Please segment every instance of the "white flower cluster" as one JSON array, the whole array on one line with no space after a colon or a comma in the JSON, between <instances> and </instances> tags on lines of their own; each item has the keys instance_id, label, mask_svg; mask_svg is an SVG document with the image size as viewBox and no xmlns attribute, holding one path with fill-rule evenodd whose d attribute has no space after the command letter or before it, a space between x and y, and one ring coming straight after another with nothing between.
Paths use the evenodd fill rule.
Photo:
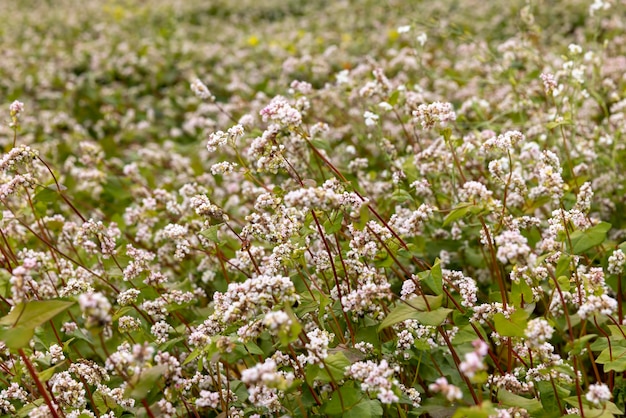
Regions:
<instances>
[{"instance_id":1,"label":"white flower cluster","mask_svg":"<svg viewBox=\"0 0 626 418\"><path fill-rule=\"evenodd\" d=\"M317 328L307 333L307 337L308 341L305 346L307 350L308 354L305 359L306 362L310 364L320 364L328 355L328 348L331 341L334 336L335 335L327 331Z\"/></svg>"},{"instance_id":2,"label":"white flower cluster","mask_svg":"<svg viewBox=\"0 0 626 418\"><path fill-rule=\"evenodd\" d=\"M465 359L461 362L459 366L459 370L469 378L473 378L477 372L485 369L484 358L488 353L488 345L482 340L478 339L473 342L474 351L465 354Z\"/></svg>"},{"instance_id":3,"label":"white flower cluster","mask_svg":"<svg viewBox=\"0 0 626 418\"><path fill-rule=\"evenodd\" d=\"M0 171L15 170L19 164L20 165L28 163L37 158L39 154L39 152L26 145L21 144L14 148L13 148L0 159Z\"/></svg>"},{"instance_id":4,"label":"white flower cluster","mask_svg":"<svg viewBox=\"0 0 626 418\"><path fill-rule=\"evenodd\" d=\"M105 295L99 292L93 292L91 293L86 293L79 296L78 300L83 316L86 320L87 327L96 326L103 326L108 325L111 321L111 314L110 316L111 304Z\"/></svg>"},{"instance_id":5,"label":"white flower cluster","mask_svg":"<svg viewBox=\"0 0 626 418\"><path fill-rule=\"evenodd\" d=\"M276 302L278 302L291 305L300 299L296 291L294 285L288 277L260 275L249 279L242 283L230 283L227 292L223 293L217 292L214 295L215 311L213 317L226 324L248 319L260 313L269 312Z\"/></svg>"},{"instance_id":6,"label":"white flower cluster","mask_svg":"<svg viewBox=\"0 0 626 418\"><path fill-rule=\"evenodd\" d=\"M451 402L462 399L463 395L461 390L456 386L449 383L445 377L441 377L436 379L435 383L429 385L429 389L434 392L438 393L442 393L447 400Z\"/></svg>"},{"instance_id":7,"label":"white flower cluster","mask_svg":"<svg viewBox=\"0 0 626 418\"><path fill-rule=\"evenodd\" d=\"M121 237L121 232L115 223L112 223L106 228L102 221L97 221L90 219L83 223L78 230L74 240L74 245L81 247L87 252L91 254L96 254L101 253L104 259L112 255L116 254L116 241Z\"/></svg>"},{"instance_id":8,"label":"white flower cluster","mask_svg":"<svg viewBox=\"0 0 626 418\"><path fill-rule=\"evenodd\" d=\"M284 126L299 126L302 122L302 115L300 111L291 105L285 97L278 95L271 100L268 106L267 106L260 111L263 121L267 122L270 120Z\"/></svg>"},{"instance_id":9,"label":"white flower cluster","mask_svg":"<svg viewBox=\"0 0 626 418\"><path fill-rule=\"evenodd\" d=\"M619 275L624 272L624 266L626 263L626 256L621 249L616 249L608 259L608 267L607 269L610 274Z\"/></svg>"},{"instance_id":10,"label":"white flower cluster","mask_svg":"<svg viewBox=\"0 0 626 418\"><path fill-rule=\"evenodd\" d=\"M456 120L456 113L455 113L451 103L445 102L434 102L430 104L422 104L413 112L416 122L419 122L424 129L429 129L435 126L444 127L449 122Z\"/></svg>"},{"instance_id":11,"label":"white flower cluster","mask_svg":"<svg viewBox=\"0 0 626 418\"><path fill-rule=\"evenodd\" d=\"M518 229L509 229L496 236L494 240L497 247L497 258L503 264L520 262L524 264L531 251L527 238L522 235Z\"/></svg>"},{"instance_id":12,"label":"white flower cluster","mask_svg":"<svg viewBox=\"0 0 626 418\"><path fill-rule=\"evenodd\" d=\"M611 315L614 313L617 308L617 301L613 298L605 294L599 296L591 295L587 298L586 302L582 304L577 312L581 319L585 319L596 314Z\"/></svg>"},{"instance_id":13,"label":"white flower cluster","mask_svg":"<svg viewBox=\"0 0 626 418\"><path fill-rule=\"evenodd\" d=\"M372 391L377 392L377 398L384 404L390 404L399 401L399 397L393 392L393 386L397 385L397 381L392 378L398 369L390 366L387 361L383 359L379 364L371 361L358 362L348 367L346 371L346 376L361 382L361 386L364 391Z\"/></svg>"},{"instance_id":14,"label":"white flower cluster","mask_svg":"<svg viewBox=\"0 0 626 418\"><path fill-rule=\"evenodd\" d=\"M503 134L497 136L493 136L487 139L482 146L485 150L495 149L503 152L510 151L513 146L520 142L525 140L525 136L521 132L517 131L508 131Z\"/></svg>"},{"instance_id":15,"label":"white flower cluster","mask_svg":"<svg viewBox=\"0 0 626 418\"><path fill-rule=\"evenodd\" d=\"M280 407L279 394L290 386L291 386L295 378L294 374L290 372L283 372L278 370L276 362L269 357L264 363L258 363L253 367L242 371L240 380L248 386L249 398L254 405L267 408L271 411L277 411Z\"/></svg>"},{"instance_id":16,"label":"white flower cluster","mask_svg":"<svg viewBox=\"0 0 626 418\"><path fill-rule=\"evenodd\" d=\"M551 339L554 332L554 328L544 319L540 318L536 318L529 321L528 322L525 333L526 338L525 343L528 347L535 348L541 345L545 342Z\"/></svg>"},{"instance_id":17,"label":"white flower cluster","mask_svg":"<svg viewBox=\"0 0 626 418\"><path fill-rule=\"evenodd\" d=\"M587 393L585 397L587 400L597 406L602 405L609 401L612 397L611 391L606 384L602 383L595 384L591 384Z\"/></svg>"},{"instance_id":18,"label":"white flower cluster","mask_svg":"<svg viewBox=\"0 0 626 418\"><path fill-rule=\"evenodd\" d=\"M203 82L198 79L194 79L190 85L190 87L194 94L200 99L205 100L214 101L215 97L211 93L207 86Z\"/></svg>"}]
</instances>

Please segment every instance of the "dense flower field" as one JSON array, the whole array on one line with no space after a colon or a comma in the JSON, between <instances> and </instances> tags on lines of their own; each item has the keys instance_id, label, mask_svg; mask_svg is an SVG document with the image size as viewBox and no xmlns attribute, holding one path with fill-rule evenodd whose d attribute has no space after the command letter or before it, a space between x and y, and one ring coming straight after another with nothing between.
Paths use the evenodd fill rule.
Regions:
<instances>
[{"instance_id":1,"label":"dense flower field","mask_svg":"<svg viewBox=\"0 0 626 418\"><path fill-rule=\"evenodd\" d=\"M626 409L626 322L624 313L626 245L626 0L437 1L162 0L46 1L4 2L0 39L0 210L0 415L26 417L433 417L614 417Z\"/></svg>"}]
</instances>

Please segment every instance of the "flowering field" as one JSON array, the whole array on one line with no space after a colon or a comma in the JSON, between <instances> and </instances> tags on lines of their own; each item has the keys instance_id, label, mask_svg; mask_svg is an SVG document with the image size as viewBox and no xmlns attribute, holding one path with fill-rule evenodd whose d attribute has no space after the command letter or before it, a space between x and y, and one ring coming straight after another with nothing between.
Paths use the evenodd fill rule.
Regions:
<instances>
[{"instance_id":1,"label":"flowering field","mask_svg":"<svg viewBox=\"0 0 626 418\"><path fill-rule=\"evenodd\" d=\"M0 40L0 207L0 415L10 417L437 417L614 417L626 409L626 255L626 4L624 0L511 1L239 0L24 1L4 3Z\"/></svg>"}]
</instances>

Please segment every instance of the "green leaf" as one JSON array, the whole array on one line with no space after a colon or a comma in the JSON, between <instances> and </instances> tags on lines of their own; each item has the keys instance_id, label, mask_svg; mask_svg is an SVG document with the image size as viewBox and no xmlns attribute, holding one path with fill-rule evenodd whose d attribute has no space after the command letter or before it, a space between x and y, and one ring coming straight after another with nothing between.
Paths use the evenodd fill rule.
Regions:
<instances>
[{"instance_id":1,"label":"green leaf","mask_svg":"<svg viewBox=\"0 0 626 418\"><path fill-rule=\"evenodd\" d=\"M322 149L328 152L331 152L332 150L330 145L327 141L323 141L318 139L313 139L309 141L312 146L318 149Z\"/></svg>"},{"instance_id":2,"label":"green leaf","mask_svg":"<svg viewBox=\"0 0 626 418\"><path fill-rule=\"evenodd\" d=\"M451 211L444 219L442 226L445 227L454 222L464 217L468 212L472 206L472 204L463 202L459 204L453 209Z\"/></svg>"},{"instance_id":3,"label":"green leaf","mask_svg":"<svg viewBox=\"0 0 626 418\"><path fill-rule=\"evenodd\" d=\"M393 193L391 197L392 201L402 202L409 201L413 199L413 198L410 194L410 193L403 189L402 189L397 188Z\"/></svg>"},{"instance_id":4,"label":"green leaf","mask_svg":"<svg viewBox=\"0 0 626 418\"><path fill-rule=\"evenodd\" d=\"M330 355L324 360L324 367L323 368L317 365L310 365L305 370L305 378L307 383L311 386L314 381L329 382L338 381L344 378L346 369L351 365L351 361L347 358L343 352L337 352Z\"/></svg>"},{"instance_id":5,"label":"green leaf","mask_svg":"<svg viewBox=\"0 0 626 418\"><path fill-rule=\"evenodd\" d=\"M253 355L265 355L264 351L256 344L253 342L245 342L244 345L248 352Z\"/></svg>"},{"instance_id":6,"label":"green leaf","mask_svg":"<svg viewBox=\"0 0 626 418\"><path fill-rule=\"evenodd\" d=\"M528 313L522 309L517 309L508 319L501 313L494 314L494 325L496 330L501 336L510 337L524 337L527 324Z\"/></svg>"},{"instance_id":7,"label":"green leaf","mask_svg":"<svg viewBox=\"0 0 626 418\"><path fill-rule=\"evenodd\" d=\"M24 347L29 344L29 340L30 341L34 334L34 328L16 327L7 329L0 330L0 341L4 342L6 346L10 348L17 349Z\"/></svg>"},{"instance_id":8,"label":"green leaf","mask_svg":"<svg viewBox=\"0 0 626 418\"><path fill-rule=\"evenodd\" d=\"M218 232L219 228L224 224L222 223L214 225L213 225L206 229L198 233L215 243L219 243Z\"/></svg>"},{"instance_id":9,"label":"green leaf","mask_svg":"<svg viewBox=\"0 0 626 418\"><path fill-rule=\"evenodd\" d=\"M408 319L417 319L417 315L422 311L426 311L427 307L422 296L415 297L405 302L398 302L398 304L385 318L378 327L379 332L384 329L391 326ZM435 309L441 306L443 298L441 295L436 297L427 295L426 298L431 309Z\"/></svg>"},{"instance_id":10,"label":"green leaf","mask_svg":"<svg viewBox=\"0 0 626 418\"><path fill-rule=\"evenodd\" d=\"M56 201L59 197L59 193L57 190L56 185L51 185L44 188L35 195L34 203L43 202L47 203Z\"/></svg>"},{"instance_id":11,"label":"green leaf","mask_svg":"<svg viewBox=\"0 0 626 418\"><path fill-rule=\"evenodd\" d=\"M167 365L158 365L144 370L139 374L132 377L131 382L126 392L126 396L138 400L145 399L151 390L158 389L157 382L167 369Z\"/></svg>"},{"instance_id":12,"label":"green leaf","mask_svg":"<svg viewBox=\"0 0 626 418\"><path fill-rule=\"evenodd\" d=\"M45 382L49 380L58 370L59 369L67 367L67 366L64 361L38 373L38 377L40 381Z\"/></svg>"},{"instance_id":13,"label":"green leaf","mask_svg":"<svg viewBox=\"0 0 626 418\"><path fill-rule=\"evenodd\" d=\"M557 263L555 274L556 277L563 277L561 276L570 277L571 256L567 254L562 253Z\"/></svg>"},{"instance_id":14,"label":"green leaf","mask_svg":"<svg viewBox=\"0 0 626 418\"><path fill-rule=\"evenodd\" d=\"M586 347L589 341L597 337L597 334L587 334L582 337L575 340L571 343L567 343L567 353L571 353L576 355L581 353Z\"/></svg>"},{"instance_id":15,"label":"green leaf","mask_svg":"<svg viewBox=\"0 0 626 418\"><path fill-rule=\"evenodd\" d=\"M390 105L394 106L397 104L400 93L400 90L395 90L390 96L387 101Z\"/></svg>"},{"instance_id":16,"label":"green leaf","mask_svg":"<svg viewBox=\"0 0 626 418\"><path fill-rule=\"evenodd\" d=\"M531 414L539 412L543 410L543 406L539 400L526 398L512 393L501 388L498 392L498 400L503 404L507 406L516 407L521 407L527 410Z\"/></svg>"},{"instance_id":17,"label":"green leaf","mask_svg":"<svg viewBox=\"0 0 626 418\"><path fill-rule=\"evenodd\" d=\"M611 333L612 337L616 340L623 340L626 333L626 326L624 325L608 325L608 327Z\"/></svg>"},{"instance_id":18,"label":"green leaf","mask_svg":"<svg viewBox=\"0 0 626 418\"><path fill-rule=\"evenodd\" d=\"M613 370L617 372L621 372L626 371L626 347L617 346L613 346L602 351L596 360L596 363L604 364L604 371L607 372Z\"/></svg>"},{"instance_id":19,"label":"green leaf","mask_svg":"<svg viewBox=\"0 0 626 418\"><path fill-rule=\"evenodd\" d=\"M298 339L298 335L301 333L302 327L298 319L291 310L290 308L286 307L285 310L291 320L291 324L287 327L281 327L278 334L279 340L282 346L286 347L292 342Z\"/></svg>"},{"instance_id":20,"label":"green leaf","mask_svg":"<svg viewBox=\"0 0 626 418\"><path fill-rule=\"evenodd\" d=\"M354 387L354 381L348 381L336 391L331 394L331 399L324 404L322 411L324 414L333 415L338 415L351 408L355 405L363 398L363 394L359 389Z\"/></svg>"},{"instance_id":21,"label":"green leaf","mask_svg":"<svg viewBox=\"0 0 626 418\"><path fill-rule=\"evenodd\" d=\"M602 222L584 231L574 231L570 236L572 248L570 249L573 254L579 254L601 244L605 241L608 232L612 225L606 222Z\"/></svg>"},{"instance_id":22,"label":"green leaf","mask_svg":"<svg viewBox=\"0 0 626 418\"><path fill-rule=\"evenodd\" d=\"M441 266L439 258L438 260L437 258L431 270L424 272L419 273L418 275L420 282L425 284L434 292L438 295L442 295L443 291L443 283Z\"/></svg>"},{"instance_id":23,"label":"green leaf","mask_svg":"<svg viewBox=\"0 0 626 418\"><path fill-rule=\"evenodd\" d=\"M438 326L442 324L445 320L449 313L454 310L447 308L439 308L428 312L417 312L415 315L415 319L419 321L423 325L434 326Z\"/></svg>"},{"instance_id":24,"label":"green leaf","mask_svg":"<svg viewBox=\"0 0 626 418\"><path fill-rule=\"evenodd\" d=\"M0 325L5 325L15 327L20 327L26 329L32 329L48 321L74 304L74 302L58 300L48 300L46 301L32 301L15 305L9 314L0 319Z\"/></svg>"},{"instance_id":25,"label":"green leaf","mask_svg":"<svg viewBox=\"0 0 626 418\"><path fill-rule=\"evenodd\" d=\"M324 224L324 227L327 234L333 234L341 230L343 219L343 213L341 212L340 211L332 222L328 222Z\"/></svg>"},{"instance_id":26,"label":"green leaf","mask_svg":"<svg viewBox=\"0 0 626 418\"><path fill-rule=\"evenodd\" d=\"M343 418L368 418L383 417L383 409L380 401L376 400L366 400L361 402L356 405L351 409L343 414Z\"/></svg>"},{"instance_id":27,"label":"green leaf","mask_svg":"<svg viewBox=\"0 0 626 418\"><path fill-rule=\"evenodd\" d=\"M343 352L336 352L336 353L329 355L324 361L325 368L324 369L329 375L331 377L336 381L343 379L345 374L346 368L351 365L351 361L347 358Z\"/></svg>"},{"instance_id":28,"label":"green leaf","mask_svg":"<svg viewBox=\"0 0 626 418\"><path fill-rule=\"evenodd\" d=\"M571 125L572 124L572 120L571 119L563 118L557 121L553 121L546 124L546 127L549 129L553 129L559 126Z\"/></svg>"}]
</instances>

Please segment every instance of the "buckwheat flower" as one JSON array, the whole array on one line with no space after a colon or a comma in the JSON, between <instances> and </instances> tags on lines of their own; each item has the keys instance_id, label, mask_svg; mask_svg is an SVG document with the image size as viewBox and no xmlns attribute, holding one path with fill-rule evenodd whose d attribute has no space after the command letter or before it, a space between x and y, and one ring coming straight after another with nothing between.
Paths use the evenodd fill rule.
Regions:
<instances>
[{"instance_id":1,"label":"buckwheat flower","mask_svg":"<svg viewBox=\"0 0 626 418\"><path fill-rule=\"evenodd\" d=\"M0 392L0 413L7 414L15 415L16 410L15 406L10 403L10 400L18 400L24 403L26 403L28 399L28 393L23 389L17 383L13 382L5 389Z\"/></svg>"},{"instance_id":2,"label":"buckwheat flower","mask_svg":"<svg viewBox=\"0 0 626 418\"><path fill-rule=\"evenodd\" d=\"M120 293L117 298L117 303L121 306L126 306L136 302L138 296L139 296L140 292L139 290L132 288L134 289L129 289Z\"/></svg>"},{"instance_id":3,"label":"buckwheat flower","mask_svg":"<svg viewBox=\"0 0 626 418\"><path fill-rule=\"evenodd\" d=\"M220 221L228 221L229 217L225 214L223 210L216 205L212 203L206 195L194 195L190 200L191 207L195 210L196 214L214 219Z\"/></svg>"},{"instance_id":4,"label":"buckwheat flower","mask_svg":"<svg viewBox=\"0 0 626 418\"><path fill-rule=\"evenodd\" d=\"M598 314L609 315L613 314L617 307L617 301L610 297L605 294L600 296L590 295L585 303L582 304L577 312L581 319L585 319L591 316Z\"/></svg>"},{"instance_id":5,"label":"buckwheat flower","mask_svg":"<svg viewBox=\"0 0 626 418\"><path fill-rule=\"evenodd\" d=\"M464 201L480 201L487 202L491 197L493 193L483 184L479 182L475 181L469 181L464 183L458 196Z\"/></svg>"},{"instance_id":6,"label":"buckwheat flower","mask_svg":"<svg viewBox=\"0 0 626 418\"><path fill-rule=\"evenodd\" d=\"M285 97L279 95L274 97L271 101L269 105L262 109L260 113L264 122L271 121L278 123L284 126L299 126L302 122L302 115L299 110L292 106Z\"/></svg>"},{"instance_id":7,"label":"buckwheat flower","mask_svg":"<svg viewBox=\"0 0 626 418\"><path fill-rule=\"evenodd\" d=\"M574 208L578 210L583 213L588 213L590 209L591 205L591 201L594 195L591 184L590 182L585 182L580 188Z\"/></svg>"},{"instance_id":8,"label":"buckwheat flower","mask_svg":"<svg viewBox=\"0 0 626 418\"><path fill-rule=\"evenodd\" d=\"M173 418L178 415L176 409L172 403L167 401L166 399L162 399L157 402L157 404L160 413L159 416L163 418Z\"/></svg>"},{"instance_id":9,"label":"buckwheat flower","mask_svg":"<svg viewBox=\"0 0 626 418\"><path fill-rule=\"evenodd\" d=\"M611 8L611 4L609 1L603 0L594 0L594 1L589 7L589 13L592 18L595 14L595 12L600 10L603 11L608 10Z\"/></svg>"},{"instance_id":10,"label":"buckwheat flower","mask_svg":"<svg viewBox=\"0 0 626 418\"><path fill-rule=\"evenodd\" d=\"M527 238L522 235L518 229L504 230L501 234L496 236L494 240L497 247L497 257L500 262L504 264L510 263L514 263L519 261L523 262L528 256L531 250L528 244Z\"/></svg>"},{"instance_id":11,"label":"buckwheat flower","mask_svg":"<svg viewBox=\"0 0 626 418\"><path fill-rule=\"evenodd\" d=\"M461 296L461 305L465 307L473 309L477 301L478 288L475 280L470 277L465 276L461 271L454 271L446 269L443 269L443 278L453 286L459 289L459 293Z\"/></svg>"},{"instance_id":12,"label":"buckwheat flower","mask_svg":"<svg viewBox=\"0 0 626 418\"><path fill-rule=\"evenodd\" d=\"M221 397L219 392L213 392L205 390L201 390L199 398L196 399L196 406L199 408L207 408L205 407L213 408L217 408L220 403L220 397Z\"/></svg>"},{"instance_id":13,"label":"buckwheat flower","mask_svg":"<svg viewBox=\"0 0 626 418\"><path fill-rule=\"evenodd\" d=\"M364 354L369 355L373 353L374 349L374 345L368 342L362 341L363 342L359 342L354 345L354 348Z\"/></svg>"},{"instance_id":14,"label":"buckwheat flower","mask_svg":"<svg viewBox=\"0 0 626 418\"><path fill-rule=\"evenodd\" d=\"M626 257L624 253L621 249L616 249L608 259L608 267L607 269L610 274L618 275L623 274L624 270L624 266L626 263Z\"/></svg>"},{"instance_id":15,"label":"buckwheat flower","mask_svg":"<svg viewBox=\"0 0 626 418\"><path fill-rule=\"evenodd\" d=\"M385 101L381 101L383 102L378 103L378 105L381 109L385 111L389 111L393 109L393 106L387 102ZM366 123L367 125L367 122Z\"/></svg>"},{"instance_id":16,"label":"buckwheat flower","mask_svg":"<svg viewBox=\"0 0 626 418\"><path fill-rule=\"evenodd\" d=\"M525 140L525 136L521 132L517 131L508 131L503 134L496 136L498 137L493 136L488 139L483 143L482 148L486 150L495 149L502 151L506 151L510 150L513 146L520 142Z\"/></svg>"},{"instance_id":17,"label":"buckwheat flower","mask_svg":"<svg viewBox=\"0 0 626 418\"><path fill-rule=\"evenodd\" d=\"M116 240L121 237L121 232L115 223L111 223L107 228L101 221L90 219L81 225L74 239L74 244L83 248L87 253L96 254L99 252L103 255L103 258L109 258L110 255L116 254Z\"/></svg>"},{"instance_id":18,"label":"buckwheat flower","mask_svg":"<svg viewBox=\"0 0 626 418\"><path fill-rule=\"evenodd\" d=\"M212 175L225 174L230 173L234 171L235 167L239 166L238 165L238 164L230 162L221 162L215 164L211 166L210 170Z\"/></svg>"},{"instance_id":19,"label":"buckwheat flower","mask_svg":"<svg viewBox=\"0 0 626 418\"><path fill-rule=\"evenodd\" d=\"M103 326L109 324L111 321L110 311L111 309L111 305L106 296L99 292L93 293L86 293L79 296L78 300L83 316L86 320L86 327L97 326Z\"/></svg>"},{"instance_id":20,"label":"buckwheat flower","mask_svg":"<svg viewBox=\"0 0 626 418\"><path fill-rule=\"evenodd\" d=\"M411 26L409 25L405 25L397 28L397 33L400 34L407 33L411 30Z\"/></svg>"},{"instance_id":21,"label":"buckwheat flower","mask_svg":"<svg viewBox=\"0 0 626 418\"><path fill-rule=\"evenodd\" d=\"M156 256L155 254L149 251L135 248L130 244L128 244L126 254L132 259L122 273L125 281L131 280L137 277L144 272L149 271L149 264Z\"/></svg>"},{"instance_id":22,"label":"buckwheat flower","mask_svg":"<svg viewBox=\"0 0 626 418\"><path fill-rule=\"evenodd\" d=\"M299 300L299 297L292 282L289 278L281 276L273 276L261 275L250 279L242 283L229 283L228 290L224 293L216 292L214 295L214 302L215 306L214 317L224 324L242 320L246 320L260 313L272 311L270 308L278 301L288 304L292 304Z\"/></svg>"},{"instance_id":23,"label":"buckwheat flower","mask_svg":"<svg viewBox=\"0 0 626 418\"><path fill-rule=\"evenodd\" d=\"M74 332L78 329L78 325L74 322L66 322L68 323L64 323L61 327L61 331L64 333L68 334Z\"/></svg>"},{"instance_id":24,"label":"buckwheat flower","mask_svg":"<svg viewBox=\"0 0 626 418\"><path fill-rule=\"evenodd\" d=\"M56 401L63 405L77 408L83 406L86 402L86 397L85 390L80 382L73 379L68 371L64 371L59 373L55 373L50 379L48 383L51 387L51 391L55 396Z\"/></svg>"},{"instance_id":25,"label":"buckwheat flower","mask_svg":"<svg viewBox=\"0 0 626 418\"><path fill-rule=\"evenodd\" d=\"M546 94L551 95L556 89L558 85L556 79L553 74L547 73L543 73L539 76L543 82L544 88Z\"/></svg>"},{"instance_id":26,"label":"buckwheat flower","mask_svg":"<svg viewBox=\"0 0 626 418\"><path fill-rule=\"evenodd\" d=\"M215 97L211 93L207 86L198 79L195 79L190 85L191 89L196 96L201 99L204 100L214 101Z\"/></svg>"},{"instance_id":27,"label":"buckwheat flower","mask_svg":"<svg viewBox=\"0 0 626 418\"><path fill-rule=\"evenodd\" d=\"M583 51L582 47L579 45L571 43L571 44L568 45L568 49L571 55L578 55L582 53Z\"/></svg>"},{"instance_id":28,"label":"buckwheat flower","mask_svg":"<svg viewBox=\"0 0 626 418\"><path fill-rule=\"evenodd\" d=\"M469 353L466 353L464 361L461 362L459 366L460 371L464 374L470 379L474 377L476 372L480 371L485 369L484 358L488 353L488 345L484 341L478 339L472 342L473 347L474 345L475 350Z\"/></svg>"},{"instance_id":29,"label":"buckwheat flower","mask_svg":"<svg viewBox=\"0 0 626 418\"><path fill-rule=\"evenodd\" d=\"M51 364L55 364L65 360L65 357L63 353L63 348L57 344L52 344L49 349L49 353L51 361Z\"/></svg>"},{"instance_id":30,"label":"buckwheat flower","mask_svg":"<svg viewBox=\"0 0 626 418\"><path fill-rule=\"evenodd\" d=\"M207 142L207 150L212 153L216 151L219 148L223 146L227 143L228 139L228 134L221 131L217 131L209 134L209 138Z\"/></svg>"},{"instance_id":31,"label":"buckwheat flower","mask_svg":"<svg viewBox=\"0 0 626 418\"><path fill-rule=\"evenodd\" d=\"M130 316L123 316L118 319L118 328L120 332L132 332L138 330L141 326L141 322L137 319Z\"/></svg>"},{"instance_id":32,"label":"buckwheat flower","mask_svg":"<svg viewBox=\"0 0 626 418\"><path fill-rule=\"evenodd\" d=\"M305 346L307 350L308 354L306 358L307 363L312 364L320 364L328 355L328 347L330 342L335 335L326 331L317 328L307 333L308 341Z\"/></svg>"},{"instance_id":33,"label":"buckwheat flower","mask_svg":"<svg viewBox=\"0 0 626 418\"><path fill-rule=\"evenodd\" d=\"M5 171L14 170L20 165L26 164L31 162L39 156L39 152L26 145L21 144L16 147L12 148L8 153L4 154L0 160L0 171Z\"/></svg>"},{"instance_id":34,"label":"buckwheat flower","mask_svg":"<svg viewBox=\"0 0 626 418\"><path fill-rule=\"evenodd\" d=\"M420 45L421 46L423 47L425 44L428 38L427 34L425 33L420 33L416 38L416 39Z\"/></svg>"},{"instance_id":35,"label":"buckwheat flower","mask_svg":"<svg viewBox=\"0 0 626 418\"><path fill-rule=\"evenodd\" d=\"M276 362L270 358L261 363L257 363L254 367L241 371L241 381L248 386L249 399L255 406L268 408L271 411L278 411L281 407L279 400L279 395L293 384L295 377L293 373L279 371Z\"/></svg>"},{"instance_id":36,"label":"buckwheat flower","mask_svg":"<svg viewBox=\"0 0 626 418\"><path fill-rule=\"evenodd\" d=\"M447 102L434 102L428 105L424 104L418 106L417 110L413 111L413 115L418 123L419 122L424 129L429 129L435 126L444 127L449 122L456 120L456 114L453 109L452 104Z\"/></svg>"},{"instance_id":37,"label":"buckwheat flower","mask_svg":"<svg viewBox=\"0 0 626 418\"><path fill-rule=\"evenodd\" d=\"M24 103L21 102L17 100L16 100L9 106L11 118L12 117L18 117L24 110Z\"/></svg>"},{"instance_id":38,"label":"buckwheat flower","mask_svg":"<svg viewBox=\"0 0 626 418\"><path fill-rule=\"evenodd\" d=\"M392 377L398 370L388 364L387 360L383 360L378 364L372 361L358 362L346 368L346 376L350 377L361 382L361 388L365 391L373 391L377 392L377 397L383 404L391 404L399 401L398 396L392 391L393 385L398 382Z\"/></svg>"},{"instance_id":39,"label":"buckwheat flower","mask_svg":"<svg viewBox=\"0 0 626 418\"><path fill-rule=\"evenodd\" d=\"M378 115L368 111L366 111L363 116L365 120L365 124L369 127L374 126L378 123L379 117Z\"/></svg>"},{"instance_id":40,"label":"buckwheat flower","mask_svg":"<svg viewBox=\"0 0 626 418\"><path fill-rule=\"evenodd\" d=\"M447 379L445 377L441 377L436 379L435 383L429 385L429 389L434 392L441 393L451 402L462 399L462 391L457 387L448 383Z\"/></svg>"},{"instance_id":41,"label":"buckwheat flower","mask_svg":"<svg viewBox=\"0 0 626 418\"><path fill-rule=\"evenodd\" d=\"M541 318L536 318L529 321L526 328L525 332L526 340L526 344L530 347L537 347L544 343L552 337L554 329L547 321Z\"/></svg>"},{"instance_id":42,"label":"buckwheat flower","mask_svg":"<svg viewBox=\"0 0 626 418\"><path fill-rule=\"evenodd\" d=\"M132 408L135 404L135 400L131 398L124 398L125 390L125 386L114 388L110 388L102 384L97 384L97 392L99 392L103 395L111 398L120 406L127 408Z\"/></svg>"},{"instance_id":43,"label":"buckwheat flower","mask_svg":"<svg viewBox=\"0 0 626 418\"><path fill-rule=\"evenodd\" d=\"M585 396L587 400L597 406L602 405L609 401L612 397L611 392L606 384L602 383L595 384L591 384L587 393Z\"/></svg>"},{"instance_id":44,"label":"buckwheat flower","mask_svg":"<svg viewBox=\"0 0 626 418\"><path fill-rule=\"evenodd\" d=\"M108 373L105 369L94 362L89 360L84 359L80 359L69 365L68 371L83 379L90 385L95 385L100 383L103 381L108 381L110 378Z\"/></svg>"},{"instance_id":45,"label":"buckwheat flower","mask_svg":"<svg viewBox=\"0 0 626 418\"><path fill-rule=\"evenodd\" d=\"M285 327L289 327L293 322L287 313L283 311L273 311L268 313L267 313L263 319L263 325L271 331L275 331Z\"/></svg>"},{"instance_id":46,"label":"buckwheat flower","mask_svg":"<svg viewBox=\"0 0 626 418\"><path fill-rule=\"evenodd\" d=\"M158 321L166 318L167 314L167 301L160 298L155 300L149 301L144 301L141 305L141 309L143 310L154 319Z\"/></svg>"},{"instance_id":47,"label":"buckwheat flower","mask_svg":"<svg viewBox=\"0 0 626 418\"><path fill-rule=\"evenodd\" d=\"M296 92L303 94L310 94L313 90L313 88L311 84L305 81L293 80L290 85L290 89L291 89Z\"/></svg>"},{"instance_id":48,"label":"buckwheat flower","mask_svg":"<svg viewBox=\"0 0 626 418\"><path fill-rule=\"evenodd\" d=\"M402 285L401 294L401 299L405 300L411 297L415 291L416 289L416 285L414 281L412 280L405 280ZM418 280L417 276L414 280Z\"/></svg>"},{"instance_id":49,"label":"buckwheat flower","mask_svg":"<svg viewBox=\"0 0 626 418\"><path fill-rule=\"evenodd\" d=\"M337 84L339 85L344 84L349 84L351 81L350 74L349 70L342 70L335 75Z\"/></svg>"},{"instance_id":50,"label":"buckwheat flower","mask_svg":"<svg viewBox=\"0 0 626 418\"><path fill-rule=\"evenodd\" d=\"M174 331L173 327L164 321L159 321L152 326L150 332L155 338L156 342L160 344L167 342L168 338L170 332Z\"/></svg>"},{"instance_id":51,"label":"buckwheat flower","mask_svg":"<svg viewBox=\"0 0 626 418\"><path fill-rule=\"evenodd\" d=\"M188 230L187 225L182 225L170 223L163 228L157 235L158 240L170 239L174 242L176 247L175 251L174 258L181 261L190 251L190 243L186 237Z\"/></svg>"}]
</instances>

